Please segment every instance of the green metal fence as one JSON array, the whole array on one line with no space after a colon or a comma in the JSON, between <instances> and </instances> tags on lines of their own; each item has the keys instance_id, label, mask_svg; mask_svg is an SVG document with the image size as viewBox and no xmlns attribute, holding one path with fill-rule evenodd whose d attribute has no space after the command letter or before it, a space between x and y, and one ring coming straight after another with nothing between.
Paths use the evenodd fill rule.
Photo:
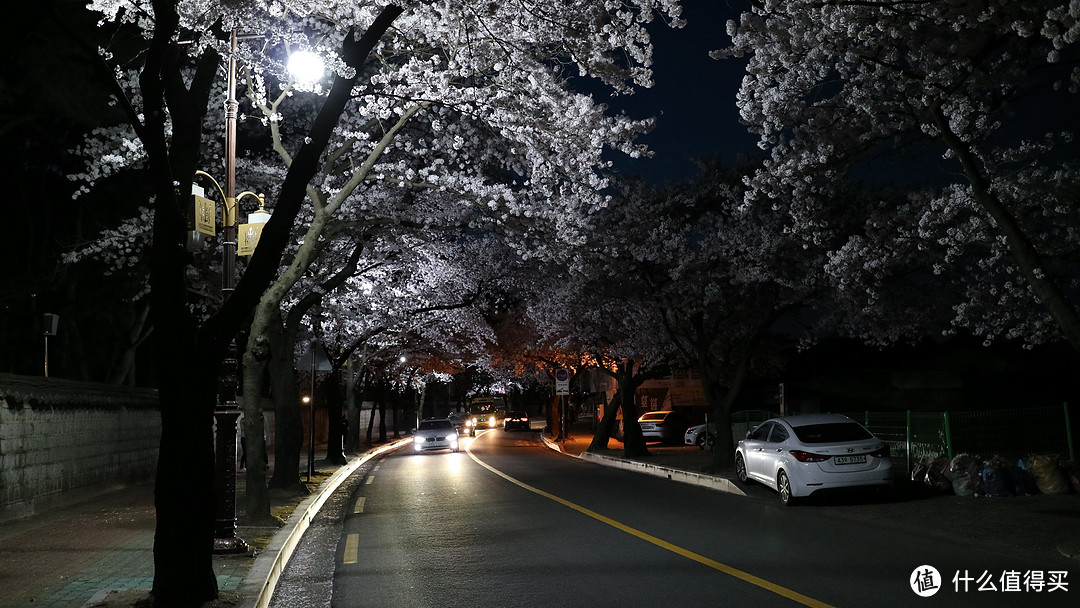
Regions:
<instances>
[{"instance_id":1,"label":"green metal fence","mask_svg":"<svg viewBox=\"0 0 1080 608\"><path fill-rule=\"evenodd\" d=\"M1032 453L1057 454L1075 461L1075 456L1069 408L1066 402L1060 407L1043 407L985 411L933 412L870 412L844 413L849 417L860 422L877 436L889 444L895 459L905 461L908 469L924 458L949 457L962 453L986 456L1022 457Z\"/></svg>"}]
</instances>

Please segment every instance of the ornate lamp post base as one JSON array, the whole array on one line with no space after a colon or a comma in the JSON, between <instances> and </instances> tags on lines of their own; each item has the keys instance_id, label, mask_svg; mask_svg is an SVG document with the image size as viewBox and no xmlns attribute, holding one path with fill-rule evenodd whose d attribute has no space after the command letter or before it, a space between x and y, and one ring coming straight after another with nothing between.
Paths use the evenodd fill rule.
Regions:
<instances>
[{"instance_id":1,"label":"ornate lamp post base","mask_svg":"<svg viewBox=\"0 0 1080 608\"><path fill-rule=\"evenodd\" d=\"M214 553L243 553L249 550L248 543L236 536L235 494L236 478L236 423L240 413L234 401L215 411L216 431L216 475L217 501L215 525Z\"/></svg>"},{"instance_id":2,"label":"ornate lamp post base","mask_svg":"<svg viewBox=\"0 0 1080 608\"><path fill-rule=\"evenodd\" d=\"M247 553L250 549L247 543L242 539L236 537L232 538L215 538L214 543L213 553L218 554L232 554Z\"/></svg>"}]
</instances>

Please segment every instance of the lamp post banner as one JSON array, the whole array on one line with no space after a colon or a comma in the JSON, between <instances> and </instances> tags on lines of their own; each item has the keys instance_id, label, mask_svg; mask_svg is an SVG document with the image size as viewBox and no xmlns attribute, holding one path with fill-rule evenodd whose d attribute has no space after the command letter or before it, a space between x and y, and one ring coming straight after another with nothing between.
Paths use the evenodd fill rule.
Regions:
<instances>
[{"instance_id":1,"label":"lamp post banner","mask_svg":"<svg viewBox=\"0 0 1080 608\"><path fill-rule=\"evenodd\" d=\"M246 224L240 224L238 232L238 245L237 254L241 256L248 256L253 254L260 238L264 223L250 223Z\"/></svg>"},{"instance_id":2,"label":"lamp post banner","mask_svg":"<svg viewBox=\"0 0 1080 608\"><path fill-rule=\"evenodd\" d=\"M199 195L193 195L195 211L194 215L195 223L195 229L199 232L208 236L215 236L216 232L216 215L215 204L212 200Z\"/></svg>"}]
</instances>

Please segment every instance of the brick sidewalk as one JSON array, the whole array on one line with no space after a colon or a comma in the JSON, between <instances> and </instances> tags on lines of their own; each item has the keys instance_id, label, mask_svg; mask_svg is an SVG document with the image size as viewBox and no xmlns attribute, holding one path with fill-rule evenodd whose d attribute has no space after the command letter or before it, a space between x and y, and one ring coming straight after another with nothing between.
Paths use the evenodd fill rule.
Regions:
<instances>
[{"instance_id":1,"label":"brick sidewalk","mask_svg":"<svg viewBox=\"0 0 1080 608\"><path fill-rule=\"evenodd\" d=\"M79 608L102 599L112 591L152 589L154 568L153 548L155 524L152 482L133 486L116 486L82 502L29 517L0 524L0 608ZM236 591L256 561L251 553L213 555L213 564L220 592ZM236 535L256 546L274 534L278 528L255 528L240 526ZM274 499L274 506L295 507L305 496L298 496L292 499ZM243 473L237 473L237 504L243 504ZM334 470L319 463L320 480Z\"/></svg>"}]
</instances>

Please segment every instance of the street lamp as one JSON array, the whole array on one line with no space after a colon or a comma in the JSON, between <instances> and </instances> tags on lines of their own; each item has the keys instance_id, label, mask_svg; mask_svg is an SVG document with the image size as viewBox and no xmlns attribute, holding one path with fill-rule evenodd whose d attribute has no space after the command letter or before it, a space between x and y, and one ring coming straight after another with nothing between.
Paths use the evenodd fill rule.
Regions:
<instances>
[{"instance_id":1,"label":"street lamp","mask_svg":"<svg viewBox=\"0 0 1080 608\"><path fill-rule=\"evenodd\" d=\"M264 225L271 215L265 209L265 196L249 191L236 195L236 143L239 102L236 98L237 58L237 35L234 29L230 35L230 50L227 67L227 98L225 104L225 176L224 189L211 175L197 170L196 175L209 179L218 190L224 202L222 210L223 239L222 272L222 301L227 300L236 289L236 255L252 255ZM248 544L236 536L236 422L240 414L236 399L239 371L236 343L234 339L228 344L219 379L218 403L214 413L216 426L216 509L214 551L218 553L247 552ZM203 189L193 183L194 231L190 232L189 241L194 246L202 245L200 234L214 235L216 211L212 201L203 197ZM316 79L323 74L322 61L313 53L296 53L295 68L290 60L290 71L297 80ZM239 235L237 226L238 202L246 196L256 197L259 204L258 210L250 214L248 224L242 225Z\"/></svg>"},{"instance_id":2,"label":"street lamp","mask_svg":"<svg viewBox=\"0 0 1080 608\"><path fill-rule=\"evenodd\" d=\"M311 84L318 80L324 75L325 71L323 60L318 54L311 51L298 51L290 55L287 65L287 71L299 82L303 84Z\"/></svg>"},{"instance_id":3,"label":"street lamp","mask_svg":"<svg viewBox=\"0 0 1080 608\"><path fill-rule=\"evenodd\" d=\"M236 399L239 372L236 343L232 338L227 347L219 379L218 402L214 412L216 428L216 500L214 553L238 553L248 551L248 544L236 535L236 423L240 414ZM197 170L196 175L209 179L219 191L223 200L222 215L223 234L222 279L222 301L227 300L235 290L236 275L238 201L246 196L255 197L259 202L259 210L248 219L259 227L252 230L257 238L263 224L270 218L264 207L264 197L249 191L236 196L236 129L238 105L236 98L236 71L237 37L234 29L230 36L230 53L228 61L227 88L228 95L225 106L225 182L224 189L211 175ZM206 218L216 216L211 201L201 197L198 186L193 184L195 226L198 231L214 235L214 226L206 226ZM240 254L250 254L254 246L250 245ZM205 212L210 205L210 213Z\"/></svg>"},{"instance_id":4,"label":"street lamp","mask_svg":"<svg viewBox=\"0 0 1080 608\"><path fill-rule=\"evenodd\" d=\"M236 455L236 423L240 414L236 399L239 372L236 343L234 338L228 343L219 380L217 407L214 412L216 428L215 446L216 460L216 503L214 551L218 553L239 553L248 551L248 544L236 535L235 479ZM223 234L222 281L223 302L235 289L235 259L237 255L251 255L263 225L268 221L270 215L264 208L265 200L263 195L245 191L238 196L229 190L229 179L224 190L212 176L202 171L196 171L196 176L204 177L212 182L223 198L222 215ZM195 235L216 233L213 218L217 215L212 201L203 197L203 189L194 183L192 189L195 211ZM259 210L249 215L249 223L244 226L242 245L238 248L237 216L239 200L247 196L255 197L259 203ZM230 161L226 166L234 167Z\"/></svg>"}]
</instances>

